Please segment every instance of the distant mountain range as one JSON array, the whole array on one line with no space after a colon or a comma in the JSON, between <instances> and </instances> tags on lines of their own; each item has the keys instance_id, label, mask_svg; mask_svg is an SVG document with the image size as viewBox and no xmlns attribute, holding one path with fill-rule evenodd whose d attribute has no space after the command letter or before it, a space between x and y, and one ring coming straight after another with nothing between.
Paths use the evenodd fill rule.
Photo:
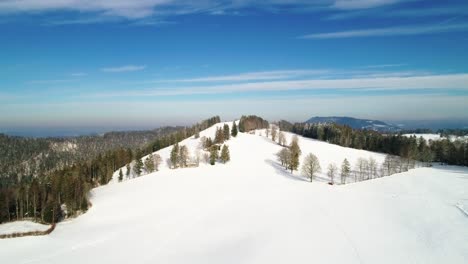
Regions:
<instances>
[{"instance_id":1,"label":"distant mountain range","mask_svg":"<svg viewBox=\"0 0 468 264\"><path fill-rule=\"evenodd\" d=\"M333 116L331 117L313 117L306 121L306 123L316 123L320 124L329 123L334 123L342 125L347 125L354 129L372 130L382 132L396 132L401 130L401 127L383 122L378 120L360 119L349 117L339 117Z\"/></svg>"}]
</instances>

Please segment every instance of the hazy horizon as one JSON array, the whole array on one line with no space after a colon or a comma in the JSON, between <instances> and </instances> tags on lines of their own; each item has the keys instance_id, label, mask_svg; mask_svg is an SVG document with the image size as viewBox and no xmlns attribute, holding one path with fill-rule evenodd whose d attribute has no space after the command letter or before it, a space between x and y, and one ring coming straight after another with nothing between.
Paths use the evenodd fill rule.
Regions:
<instances>
[{"instance_id":1,"label":"hazy horizon","mask_svg":"<svg viewBox=\"0 0 468 264\"><path fill-rule=\"evenodd\" d=\"M413 120L426 120L452 122L468 120L468 60L468 27L467 4L462 1L366 1L362 0L286 1L207 1L193 3L179 0L159 1L124 1L120 4L109 1L58 1L54 0L32 1L5 0L0 3L0 112L0 130L73 128L77 131L152 128L156 126L191 124L216 114L227 120L246 114L254 114L273 120L303 121L313 116L348 116L394 122L409 122Z\"/></svg>"}]
</instances>

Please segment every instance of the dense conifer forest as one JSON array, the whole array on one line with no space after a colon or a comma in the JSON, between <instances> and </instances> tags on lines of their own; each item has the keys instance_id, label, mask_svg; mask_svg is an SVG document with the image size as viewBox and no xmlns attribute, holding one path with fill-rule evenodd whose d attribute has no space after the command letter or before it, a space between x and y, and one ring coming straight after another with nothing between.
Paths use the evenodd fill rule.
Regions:
<instances>
[{"instance_id":1,"label":"dense conifer forest","mask_svg":"<svg viewBox=\"0 0 468 264\"><path fill-rule=\"evenodd\" d=\"M318 124L296 123L292 127L290 131L303 136L324 141L341 146L378 152L401 156L402 158L416 160L427 163L432 162L437 162L452 165L468 166L468 145L466 141L458 140L452 141L448 139L434 140L427 141L421 137L418 138L414 136L410 137L404 136L400 133L387 134L366 130L356 130L344 125L332 124Z\"/></svg>"},{"instance_id":2,"label":"dense conifer forest","mask_svg":"<svg viewBox=\"0 0 468 264\"><path fill-rule=\"evenodd\" d=\"M89 206L88 193L94 187L108 183L117 169L148 154L171 145L219 122L220 118L215 116L191 127L164 128L159 130L148 140L146 132L116 132L106 134L100 139L82 137L70 139L32 139L0 135L0 155L1 159L0 184L0 223L27 218L46 223L54 223L68 217L74 216L87 210Z\"/></svg>"}]
</instances>

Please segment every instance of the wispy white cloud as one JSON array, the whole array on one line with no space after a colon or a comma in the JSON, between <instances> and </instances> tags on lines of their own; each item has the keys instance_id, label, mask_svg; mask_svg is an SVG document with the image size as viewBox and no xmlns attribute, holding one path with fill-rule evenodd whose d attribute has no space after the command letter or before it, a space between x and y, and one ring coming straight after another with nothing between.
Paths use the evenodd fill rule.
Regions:
<instances>
[{"instance_id":1,"label":"wispy white cloud","mask_svg":"<svg viewBox=\"0 0 468 264\"><path fill-rule=\"evenodd\" d=\"M81 72L77 72L69 74L73 77L82 77L87 75L87 73Z\"/></svg>"},{"instance_id":2,"label":"wispy white cloud","mask_svg":"<svg viewBox=\"0 0 468 264\"><path fill-rule=\"evenodd\" d=\"M222 0L208 0L200 1L178 0L98 0L91 1L84 0L2 0L0 3L0 13L19 13L32 12L36 13L61 10L66 11L76 11L83 14L92 14L100 19L90 18L63 21L59 21L58 24L80 23L94 23L100 21L107 21L101 17L121 17L127 19L141 19L153 16L162 16L177 15L199 13L204 13L216 15L239 14L238 10L249 8L257 8L272 12L298 10L335 9L345 10L352 9L364 9L393 4L400 2L402 0L322 0L318 1L296 0L267 0L263 1L247 0L226 1Z\"/></svg>"},{"instance_id":3,"label":"wispy white cloud","mask_svg":"<svg viewBox=\"0 0 468 264\"><path fill-rule=\"evenodd\" d=\"M400 2L404 2L401 0L336 0L333 5L335 7L341 9L363 9L376 7L386 5L394 4Z\"/></svg>"},{"instance_id":4,"label":"wispy white cloud","mask_svg":"<svg viewBox=\"0 0 468 264\"><path fill-rule=\"evenodd\" d=\"M126 65L124 66L114 67L102 68L101 71L106 72L113 73L130 72L141 71L145 69L147 67L144 65Z\"/></svg>"},{"instance_id":5,"label":"wispy white cloud","mask_svg":"<svg viewBox=\"0 0 468 264\"><path fill-rule=\"evenodd\" d=\"M273 80L284 79L288 79L302 77L306 76L319 75L330 73L330 70L322 69L317 70L288 70L266 71L252 72L230 75L216 76L212 76L195 78L185 79L167 80L155 81L158 82L220 82L224 82L231 81L229 82L250 81Z\"/></svg>"},{"instance_id":6,"label":"wispy white cloud","mask_svg":"<svg viewBox=\"0 0 468 264\"><path fill-rule=\"evenodd\" d=\"M174 87L160 87L152 89L133 89L130 91L103 93L92 95L99 97L107 97L112 96L116 97L125 96L172 96L202 94L219 94L240 92L279 91L316 90L323 89L343 89L366 90L397 90L420 89L468 89L468 73L462 73L460 74L432 75L404 76L406 75L384 75L380 76L374 75L369 75L365 77L334 79L283 80L277 81L240 83L217 85Z\"/></svg>"},{"instance_id":7,"label":"wispy white cloud","mask_svg":"<svg viewBox=\"0 0 468 264\"><path fill-rule=\"evenodd\" d=\"M457 24L444 24L428 25L408 26L394 27L380 28L364 29L344 31L332 32L310 34L298 37L304 39L327 39L342 38L365 37L375 37L394 36L417 35L439 33L451 32L468 31L468 23L459 23Z\"/></svg>"}]
</instances>

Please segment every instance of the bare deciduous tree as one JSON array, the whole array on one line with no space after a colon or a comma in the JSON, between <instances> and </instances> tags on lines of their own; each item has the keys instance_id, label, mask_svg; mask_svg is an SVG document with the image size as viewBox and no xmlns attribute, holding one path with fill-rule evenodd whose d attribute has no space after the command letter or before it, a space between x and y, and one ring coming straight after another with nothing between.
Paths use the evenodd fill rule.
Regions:
<instances>
[{"instance_id":1,"label":"bare deciduous tree","mask_svg":"<svg viewBox=\"0 0 468 264\"><path fill-rule=\"evenodd\" d=\"M338 169L336 165L333 163L331 163L330 165L329 163L328 170L327 174L330 179L330 183L333 185L334 184L334 180L336 173Z\"/></svg>"},{"instance_id":2,"label":"bare deciduous tree","mask_svg":"<svg viewBox=\"0 0 468 264\"><path fill-rule=\"evenodd\" d=\"M314 177L316 173L320 172L321 170L320 164L318 159L314 154L310 153L305 157L305 158L303 162L302 171L302 172L306 177L310 179L310 182L312 182Z\"/></svg>"}]
</instances>

